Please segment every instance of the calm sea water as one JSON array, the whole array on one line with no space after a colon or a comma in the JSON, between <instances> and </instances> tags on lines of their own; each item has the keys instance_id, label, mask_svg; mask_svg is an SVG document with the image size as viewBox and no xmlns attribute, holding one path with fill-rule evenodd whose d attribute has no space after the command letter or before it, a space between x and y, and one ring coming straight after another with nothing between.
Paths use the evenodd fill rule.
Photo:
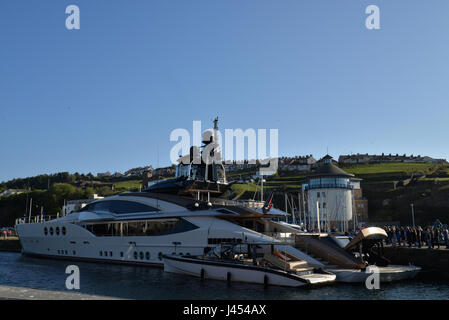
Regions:
<instances>
[{"instance_id":1,"label":"calm sea water","mask_svg":"<svg viewBox=\"0 0 449 320\"><path fill-rule=\"evenodd\" d=\"M197 278L163 272L163 268L76 262L34 258L23 256L18 253L12 253L0 252L0 285L13 286L64 291L68 291L65 287L66 274L65 270L68 265L75 264L80 268L80 293L132 299L263 299L271 300L276 299L286 300L291 299L297 300L316 299L350 299L355 300L364 299L449 299L449 283L419 278L410 281L387 284L381 284L380 290L368 290L362 285L338 284L311 289L297 288L287 288L271 286L265 288L261 285L238 283L229 284L225 282L212 280L201 281Z\"/></svg>"}]
</instances>

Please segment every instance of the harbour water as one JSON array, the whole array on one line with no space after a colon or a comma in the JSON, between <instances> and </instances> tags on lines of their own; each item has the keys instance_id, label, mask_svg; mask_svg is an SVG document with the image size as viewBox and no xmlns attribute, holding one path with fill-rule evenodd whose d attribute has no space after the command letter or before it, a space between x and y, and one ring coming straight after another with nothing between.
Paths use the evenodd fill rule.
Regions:
<instances>
[{"instance_id":1,"label":"harbour water","mask_svg":"<svg viewBox=\"0 0 449 320\"><path fill-rule=\"evenodd\" d=\"M165 273L162 268L94 263L77 262L45 259L23 256L19 253L0 252L0 286L21 287L68 292L64 285L68 275L64 273L68 265L78 265L80 272L80 288L79 293L129 299L182 299L195 300L199 299L242 300L248 299L267 300L288 300L331 299L358 300L385 299L389 300L402 299L449 299L449 283L436 280L425 279L422 276L410 281L387 284L381 284L380 290L368 290L362 285L338 284L310 289L300 288L296 289L270 286L265 288L260 285L240 283L228 283L220 281L208 280L202 281L197 278L175 274Z\"/></svg>"}]
</instances>

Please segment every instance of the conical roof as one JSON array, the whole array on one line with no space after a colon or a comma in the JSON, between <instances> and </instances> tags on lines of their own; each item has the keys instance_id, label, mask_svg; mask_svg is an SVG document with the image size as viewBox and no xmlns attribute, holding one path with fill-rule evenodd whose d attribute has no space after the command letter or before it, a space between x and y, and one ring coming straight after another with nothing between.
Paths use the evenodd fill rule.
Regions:
<instances>
[{"instance_id":1,"label":"conical roof","mask_svg":"<svg viewBox=\"0 0 449 320\"><path fill-rule=\"evenodd\" d=\"M314 172L307 176L310 177L354 177L354 175L346 172L337 166L331 163L326 163L316 169L315 172Z\"/></svg>"}]
</instances>

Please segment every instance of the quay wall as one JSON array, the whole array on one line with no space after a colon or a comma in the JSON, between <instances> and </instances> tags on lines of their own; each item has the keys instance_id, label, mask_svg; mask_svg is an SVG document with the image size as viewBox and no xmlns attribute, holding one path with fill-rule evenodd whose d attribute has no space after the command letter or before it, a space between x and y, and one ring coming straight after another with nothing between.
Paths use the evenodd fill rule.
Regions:
<instances>
[{"instance_id":1,"label":"quay wall","mask_svg":"<svg viewBox=\"0 0 449 320\"><path fill-rule=\"evenodd\" d=\"M119 300L119 298L111 297L99 296L69 291L65 291L45 290L23 287L4 286L0 286L0 300Z\"/></svg>"},{"instance_id":2,"label":"quay wall","mask_svg":"<svg viewBox=\"0 0 449 320\"><path fill-rule=\"evenodd\" d=\"M445 279L449 279L449 249L445 249L445 245L440 249L417 248L397 247L384 247L384 255L394 264L408 265L410 263L414 265L422 267L422 274L430 276L435 278L440 277L444 277Z\"/></svg>"},{"instance_id":3,"label":"quay wall","mask_svg":"<svg viewBox=\"0 0 449 320\"><path fill-rule=\"evenodd\" d=\"M1 239L0 242L0 251L19 252L21 252L21 246L20 241L16 239L12 240L8 240L8 239L5 240Z\"/></svg>"}]
</instances>

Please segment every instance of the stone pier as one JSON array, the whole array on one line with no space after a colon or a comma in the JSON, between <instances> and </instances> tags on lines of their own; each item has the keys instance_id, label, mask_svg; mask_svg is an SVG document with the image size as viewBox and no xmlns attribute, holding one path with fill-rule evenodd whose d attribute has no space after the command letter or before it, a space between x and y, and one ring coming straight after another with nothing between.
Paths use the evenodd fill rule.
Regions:
<instances>
[{"instance_id":1,"label":"stone pier","mask_svg":"<svg viewBox=\"0 0 449 320\"><path fill-rule=\"evenodd\" d=\"M445 246L440 246L440 249L429 249L426 247L422 248L396 247L386 246L384 249L384 255L390 260L392 264L399 264L406 265L411 264L422 267L423 273L434 276L435 278L442 277L449 280L449 249L446 249Z\"/></svg>"},{"instance_id":2,"label":"stone pier","mask_svg":"<svg viewBox=\"0 0 449 320\"><path fill-rule=\"evenodd\" d=\"M4 286L0 286L0 300L119 300L118 298L92 295L79 293L75 291L72 292L68 291L61 291L45 290L22 287Z\"/></svg>"}]
</instances>

